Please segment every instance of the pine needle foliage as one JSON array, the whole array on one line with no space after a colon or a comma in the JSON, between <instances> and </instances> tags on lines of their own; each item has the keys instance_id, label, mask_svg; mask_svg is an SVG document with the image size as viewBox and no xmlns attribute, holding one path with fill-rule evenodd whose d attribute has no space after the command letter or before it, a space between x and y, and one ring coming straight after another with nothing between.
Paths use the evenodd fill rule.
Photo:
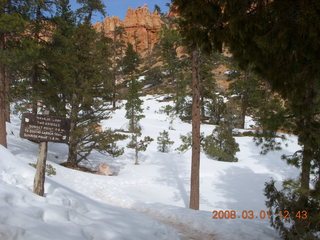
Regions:
<instances>
[{"instance_id":1,"label":"pine needle foliage","mask_svg":"<svg viewBox=\"0 0 320 240\"><path fill-rule=\"evenodd\" d=\"M219 161L232 162L237 162L238 160L235 156L236 152L240 151L239 146L236 142L232 134L232 128L229 126L225 124L221 124L216 127L216 128L211 135L207 136L203 141L202 147L207 156L208 156Z\"/></svg>"},{"instance_id":2,"label":"pine needle foliage","mask_svg":"<svg viewBox=\"0 0 320 240\"><path fill-rule=\"evenodd\" d=\"M158 150L161 152L166 153L170 151L171 144L172 146L174 142L175 141L171 141L169 137L169 132L164 130L162 133L161 131L158 137L157 136Z\"/></svg>"}]
</instances>

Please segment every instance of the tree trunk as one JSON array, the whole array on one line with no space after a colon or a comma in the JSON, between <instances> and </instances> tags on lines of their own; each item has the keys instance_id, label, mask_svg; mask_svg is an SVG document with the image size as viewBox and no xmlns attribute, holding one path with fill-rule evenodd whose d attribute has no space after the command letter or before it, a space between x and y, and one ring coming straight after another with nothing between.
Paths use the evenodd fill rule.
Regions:
<instances>
[{"instance_id":1,"label":"tree trunk","mask_svg":"<svg viewBox=\"0 0 320 240\"><path fill-rule=\"evenodd\" d=\"M137 140L137 135L135 134L133 135L134 139L135 151L135 165L139 165L138 152L139 154L137 143L138 145Z\"/></svg>"},{"instance_id":2,"label":"tree trunk","mask_svg":"<svg viewBox=\"0 0 320 240\"><path fill-rule=\"evenodd\" d=\"M300 108L303 107L305 112L301 117L298 127L303 130L299 137L299 141L303 146L303 156L301 166L300 185L302 192L300 200L305 207L308 203L308 197L310 193L310 183L311 165L311 161L315 158L314 153L318 150L318 146L314 144L316 142L314 132L314 127L312 126L317 126L315 116L314 114L317 110L316 98L317 96L314 90L316 85L314 82L310 84L308 89L306 89L304 102L302 102Z\"/></svg>"},{"instance_id":3,"label":"tree trunk","mask_svg":"<svg viewBox=\"0 0 320 240\"><path fill-rule=\"evenodd\" d=\"M6 122L10 122L10 103L9 98L10 82L10 78L7 71L7 67L4 65L3 64L4 88L4 92L5 110L5 116ZM6 40L7 42L6 36L3 37L2 47L3 51L5 51L7 47ZM9 2L8 0L8 6L12 5L11 4L10 0Z\"/></svg>"},{"instance_id":4,"label":"tree trunk","mask_svg":"<svg viewBox=\"0 0 320 240\"><path fill-rule=\"evenodd\" d=\"M39 77L38 74L38 66L36 65L33 66L32 81L32 87L34 94L33 93L32 106L32 112L33 114L37 114L38 106L37 107L38 103L38 102L36 98L35 99L36 91L36 86L38 82Z\"/></svg>"},{"instance_id":5,"label":"tree trunk","mask_svg":"<svg viewBox=\"0 0 320 240\"><path fill-rule=\"evenodd\" d=\"M5 147L7 147L6 119L5 109L6 103L6 89L5 85L6 85L5 81L6 76L5 75L5 66L4 64L0 64L0 144L4 146ZM5 47L5 39L4 35L2 35L0 41L0 51L3 52Z\"/></svg>"},{"instance_id":6,"label":"tree trunk","mask_svg":"<svg viewBox=\"0 0 320 240\"><path fill-rule=\"evenodd\" d=\"M74 139L74 138L70 136L69 145L68 157L67 161L69 165L69 166L74 167L76 167L78 163L77 160L77 153L76 146L77 148L77 143Z\"/></svg>"},{"instance_id":7,"label":"tree trunk","mask_svg":"<svg viewBox=\"0 0 320 240\"><path fill-rule=\"evenodd\" d=\"M39 153L37 162L36 175L35 173L33 192L36 194L40 196L44 196L44 192L45 174L46 165L47 153L47 149L48 143L46 142L41 142L39 145Z\"/></svg>"},{"instance_id":8,"label":"tree trunk","mask_svg":"<svg viewBox=\"0 0 320 240\"><path fill-rule=\"evenodd\" d=\"M71 122L70 135L69 139L69 143L68 148L69 146L68 153L68 157L67 161L68 165L72 167L76 167L78 163L77 158L77 142L75 136L73 136L75 128L75 123L73 122Z\"/></svg>"},{"instance_id":9,"label":"tree trunk","mask_svg":"<svg viewBox=\"0 0 320 240\"><path fill-rule=\"evenodd\" d=\"M199 183L200 161L200 84L199 61L199 51L195 49L192 53L192 91L193 95L192 102L192 158L191 173L190 196L190 203L189 207L192 209L199 210L199 187L200 189Z\"/></svg>"},{"instance_id":10,"label":"tree trunk","mask_svg":"<svg viewBox=\"0 0 320 240\"><path fill-rule=\"evenodd\" d=\"M303 151L303 156L301 168L301 187L304 193L306 190L306 192L309 191L310 177L311 164L312 156L312 152L305 148Z\"/></svg>"},{"instance_id":11,"label":"tree trunk","mask_svg":"<svg viewBox=\"0 0 320 240\"><path fill-rule=\"evenodd\" d=\"M114 73L114 78L112 84L112 103L114 110L116 107L116 88L117 76L115 72Z\"/></svg>"},{"instance_id":12,"label":"tree trunk","mask_svg":"<svg viewBox=\"0 0 320 240\"><path fill-rule=\"evenodd\" d=\"M116 106L116 91L117 73L117 66L118 68L116 61L116 55L117 57L116 50L116 45L117 35L115 30L113 33L113 62L114 66L113 73L112 92L112 104L114 109Z\"/></svg>"},{"instance_id":13,"label":"tree trunk","mask_svg":"<svg viewBox=\"0 0 320 240\"><path fill-rule=\"evenodd\" d=\"M240 128L244 129L245 127L245 117L247 112L248 104L248 99L249 89L247 85L248 83L248 71L247 69L244 73L244 91L242 96L241 111L241 117Z\"/></svg>"},{"instance_id":14,"label":"tree trunk","mask_svg":"<svg viewBox=\"0 0 320 240\"><path fill-rule=\"evenodd\" d=\"M6 122L11 122L10 115L10 101L9 97L10 85L10 78L6 72L5 79L5 112Z\"/></svg>"},{"instance_id":15,"label":"tree trunk","mask_svg":"<svg viewBox=\"0 0 320 240\"><path fill-rule=\"evenodd\" d=\"M71 120L70 127L69 149L69 150L67 162L73 167L76 167L78 163L77 158L77 140L75 135L77 114L78 114L77 99L77 97L75 93L73 93L72 98L72 104L70 120Z\"/></svg>"},{"instance_id":16,"label":"tree trunk","mask_svg":"<svg viewBox=\"0 0 320 240\"><path fill-rule=\"evenodd\" d=\"M201 112L201 121L204 122L205 122L205 117L206 119L205 113L205 109L204 98L202 94L200 98Z\"/></svg>"},{"instance_id":17,"label":"tree trunk","mask_svg":"<svg viewBox=\"0 0 320 240\"><path fill-rule=\"evenodd\" d=\"M0 144L5 147L7 147L6 121L5 106L5 76L4 65L1 64L0 67Z\"/></svg>"}]
</instances>

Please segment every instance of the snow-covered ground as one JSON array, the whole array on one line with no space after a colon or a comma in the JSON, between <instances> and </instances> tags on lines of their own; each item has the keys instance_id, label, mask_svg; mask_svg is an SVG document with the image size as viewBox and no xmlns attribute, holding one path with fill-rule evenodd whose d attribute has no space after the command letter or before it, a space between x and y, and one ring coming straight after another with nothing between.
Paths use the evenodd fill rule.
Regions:
<instances>
[{"instance_id":1,"label":"snow-covered ground","mask_svg":"<svg viewBox=\"0 0 320 240\"><path fill-rule=\"evenodd\" d=\"M125 154L115 159L95 152L90 157L90 162L83 163L95 169L99 163L105 162L112 166L117 176L102 176L68 169L56 164L66 160L67 148L64 144L49 143L48 162L56 168L57 174L46 179L46 197L42 198L32 194L34 170L28 163L35 163L38 151L37 145L27 140L19 138L20 121L18 116L13 116L12 121L8 126L9 152L0 146L0 239L8 240L95 239L157 240L196 239L238 240L279 239L278 234L270 227L267 219L211 219L213 210L235 210L239 216L243 210L252 210L256 213L266 209L263 191L265 182L272 178L280 181L288 177L298 176L298 170L289 166L280 159L280 155L293 153L299 148L296 137L288 136L287 146L283 145L283 150L263 156L259 154L260 150L250 137L236 137L241 151L236 154L240 162L233 163L221 162L210 159L203 154L201 155L200 192L200 212L188 209L191 160L191 150L181 154L173 150L181 144L180 135L184 135L191 131L191 125L175 118L171 124L169 117L159 112L160 108L171 103L158 101L164 96L145 96L144 111L145 118L141 120L144 136L151 136L154 140L145 152L140 153L140 165L134 165L134 154L131 149L126 149ZM104 128L126 129L128 121L125 117L125 111L122 107L109 119L102 123ZM161 153L157 151L157 135L164 130L168 130L171 139L175 142L170 153ZM202 125L201 131L209 135L215 127L211 125ZM127 142L123 141L120 145L125 146Z\"/></svg>"}]
</instances>

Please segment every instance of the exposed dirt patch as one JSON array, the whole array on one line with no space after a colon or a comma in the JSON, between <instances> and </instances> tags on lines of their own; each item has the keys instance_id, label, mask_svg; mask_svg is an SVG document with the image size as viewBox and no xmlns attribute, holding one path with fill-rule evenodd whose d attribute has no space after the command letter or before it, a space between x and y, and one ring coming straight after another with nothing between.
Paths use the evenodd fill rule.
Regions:
<instances>
[{"instance_id":1,"label":"exposed dirt patch","mask_svg":"<svg viewBox=\"0 0 320 240\"><path fill-rule=\"evenodd\" d=\"M62 163L60 165L71 169L81 171L90 173L95 174L97 174L97 171L94 171L88 168L76 166L76 167L71 165L70 163L66 162Z\"/></svg>"}]
</instances>

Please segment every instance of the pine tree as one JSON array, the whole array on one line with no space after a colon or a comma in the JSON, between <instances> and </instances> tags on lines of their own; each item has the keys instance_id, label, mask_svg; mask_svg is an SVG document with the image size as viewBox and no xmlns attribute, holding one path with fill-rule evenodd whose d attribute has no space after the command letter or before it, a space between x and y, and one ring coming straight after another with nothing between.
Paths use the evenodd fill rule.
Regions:
<instances>
[{"instance_id":1,"label":"pine tree","mask_svg":"<svg viewBox=\"0 0 320 240\"><path fill-rule=\"evenodd\" d=\"M161 152L167 153L168 151L169 153L170 147L174 142L172 141L170 141L169 134L168 132L164 130L163 132L160 132L158 139L157 137L158 149Z\"/></svg>"},{"instance_id":2,"label":"pine tree","mask_svg":"<svg viewBox=\"0 0 320 240\"><path fill-rule=\"evenodd\" d=\"M105 6L101 0L77 0L78 3L82 5L77 11L77 12L81 19L83 19L86 24L90 24L91 22L92 16L94 12L99 12L103 15L105 15Z\"/></svg>"},{"instance_id":3,"label":"pine tree","mask_svg":"<svg viewBox=\"0 0 320 240\"><path fill-rule=\"evenodd\" d=\"M41 92L44 83L48 80L46 74L46 68L44 62L44 53L46 50L46 41L48 41L50 30L49 31L50 22L47 16L50 12L50 8L53 2L37 1L31 1L26 4L27 27L23 33L19 37L21 54L18 58L17 62L22 64L19 67L19 71L24 79L18 83L22 85L25 84L29 87L19 92L19 96L24 100L31 102L32 106L32 114L38 114L38 107L41 103ZM45 172L48 142L39 142L39 154L37 162L37 168L34 182L33 193L43 196L44 192ZM43 107L43 113L48 115L49 111Z\"/></svg>"},{"instance_id":4,"label":"pine tree","mask_svg":"<svg viewBox=\"0 0 320 240\"><path fill-rule=\"evenodd\" d=\"M161 9L159 5L155 4L154 7L154 12L157 12L159 14L163 17L164 17L164 14Z\"/></svg>"},{"instance_id":5,"label":"pine tree","mask_svg":"<svg viewBox=\"0 0 320 240\"><path fill-rule=\"evenodd\" d=\"M264 82L248 67L245 71L242 71L238 65L231 61L229 67L232 68L232 73L228 77L228 81L232 81L229 86L228 93L237 104L240 105L241 115L241 119L239 127L243 129L245 128L245 116L250 115L254 116L257 111L258 111L259 107L263 105L265 101L264 100L268 97L272 98L271 93Z\"/></svg>"},{"instance_id":6,"label":"pine tree","mask_svg":"<svg viewBox=\"0 0 320 240\"><path fill-rule=\"evenodd\" d=\"M116 27L113 32L112 41L111 53L112 57L112 76L113 80L112 83L112 98L113 108L117 107L116 106L117 88L118 81L121 77L122 73L122 68L123 50L125 46L124 39L123 41L124 28L121 26L116 26Z\"/></svg>"},{"instance_id":7,"label":"pine tree","mask_svg":"<svg viewBox=\"0 0 320 240\"><path fill-rule=\"evenodd\" d=\"M177 50L180 45L181 47L181 36L180 36L178 31L172 28L172 23L167 25L163 25L160 35L159 45L161 61L163 62L163 69L167 72L166 74L172 84L176 81L176 74L179 70L180 65L180 61L177 55Z\"/></svg>"},{"instance_id":8,"label":"pine tree","mask_svg":"<svg viewBox=\"0 0 320 240\"><path fill-rule=\"evenodd\" d=\"M197 25L205 34L201 43L208 48L221 44L223 40L243 70L249 66L253 66L253 70L261 76L271 87L274 92L281 95L291 115L278 114L278 119L282 118L282 121L271 122L273 118L270 118L269 124L273 130L284 126L284 122L289 122L290 129L298 136L302 151L299 157L289 158L302 169L297 190L293 186L286 185L290 188L284 188L281 194L273 188L271 182L266 189L266 193L270 201L269 206L275 216L271 221L274 226L279 228L285 239L316 239L316 230L319 225L319 220L314 224L307 220L319 214L315 211L318 207L311 208L312 203L319 203L319 196L311 194L315 189L309 184L313 176L318 177L320 172L318 151L320 144L319 130L320 125L319 118L320 102L318 61L320 41L318 37L320 18L318 13L320 8L319 1L313 0L308 2L299 0L291 1L266 1L262 0L242 1L225 0L221 1L196 1L174 0L180 11L191 9L194 17L190 23ZM303 221L290 215L290 225L285 224L283 219L278 221L279 217L273 206L279 202L285 205L295 204L308 211L310 218ZM189 7L197 3L197 7ZM272 145L273 141L268 144Z\"/></svg>"},{"instance_id":9,"label":"pine tree","mask_svg":"<svg viewBox=\"0 0 320 240\"><path fill-rule=\"evenodd\" d=\"M150 85L154 86L158 85L162 83L164 78L164 74L162 73L161 68L160 66L156 66L154 67L150 67L147 71L145 75L145 83L148 84L152 84Z\"/></svg>"},{"instance_id":10,"label":"pine tree","mask_svg":"<svg viewBox=\"0 0 320 240\"><path fill-rule=\"evenodd\" d=\"M215 53L211 55L209 55L201 53L200 56L200 84L201 82L200 91L201 111L201 115L202 121L206 120L208 116L210 119L210 112L207 116L207 112L206 110L210 107L210 103L212 103L217 98L216 93L217 84L213 73L213 70L219 66L221 56L219 54Z\"/></svg>"},{"instance_id":11,"label":"pine tree","mask_svg":"<svg viewBox=\"0 0 320 240\"><path fill-rule=\"evenodd\" d=\"M139 38L137 34L137 30L135 30L133 36L132 36L134 41L133 48L134 46L134 51L138 53L140 49L139 46L141 44L141 40Z\"/></svg>"},{"instance_id":12,"label":"pine tree","mask_svg":"<svg viewBox=\"0 0 320 240\"><path fill-rule=\"evenodd\" d=\"M205 153L209 156L213 158L217 158L218 161L235 162L239 160L235 157L235 153L239 151L239 146L236 142L232 134L232 128L227 124L223 123L219 125L218 125L211 135L204 138L203 148Z\"/></svg>"},{"instance_id":13,"label":"pine tree","mask_svg":"<svg viewBox=\"0 0 320 240\"><path fill-rule=\"evenodd\" d=\"M1 78L4 80L0 87L5 90L1 91L3 95L1 98L4 98L3 101L5 105L5 120L10 123L10 86L12 77L11 60L14 60L13 54L17 40L25 27L24 23L24 19L22 17L23 12L22 8L26 7L26 1L7 0L2 2L0 5L1 12L0 16L1 28L0 30L1 34Z\"/></svg>"},{"instance_id":14,"label":"pine tree","mask_svg":"<svg viewBox=\"0 0 320 240\"><path fill-rule=\"evenodd\" d=\"M16 48L16 43L25 28L24 20L22 16L22 8L26 7L26 1L6 0L0 2L0 144L6 147L7 146L6 131L6 121L10 122L10 101L9 97L10 93L10 82L11 76L13 72L12 62L14 59L14 52Z\"/></svg>"},{"instance_id":15,"label":"pine tree","mask_svg":"<svg viewBox=\"0 0 320 240\"><path fill-rule=\"evenodd\" d=\"M128 42L127 47L125 53L125 55L122 60L123 72L125 76L125 78L131 78L132 75L137 73L138 69L138 67L141 61L137 52L133 49L133 45L129 43Z\"/></svg>"},{"instance_id":16,"label":"pine tree","mask_svg":"<svg viewBox=\"0 0 320 240\"><path fill-rule=\"evenodd\" d=\"M317 208L310 203L319 201L319 197L310 194L313 190L310 186L312 175L320 173L317 153L320 145L319 129L320 125L318 116L320 108L319 74L316 69L320 43L319 39L315 37L319 32L319 24L314 25L319 19L318 12L320 8L318 1L307 2L299 1L290 2L286 1L278 1L266 4L261 1L253 17L248 16L242 11L235 18L240 15L247 28L240 28L232 33L238 35L242 29L242 34L248 42L244 49L240 50L236 45L240 40L229 43L239 62L249 61L253 63L256 71L268 81L273 90L277 91L285 99L286 105L290 110L291 115L283 115L282 121L277 121L280 127L286 122L294 121L294 131L298 136L302 149L302 154L294 158L289 157L290 161L301 167L300 187L298 189L299 195L295 196L296 189L291 185L284 186L283 191L286 197L277 199L282 204L287 205L289 210L298 207L308 210L309 221L300 221L293 216L289 217L293 224L292 227L285 227L282 221L276 221L277 213L274 198L282 195L271 187L272 183L265 189L269 199L269 206L274 215L272 224L279 228L285 238L298 239L306 238L311 239L317 239L314 235L315 225L310 225L310 221L316 213ZM259 40L252 37L252 33L259 35ZM305 45L305 39L314 43ZM243 4L243 11L250 6ZM239 23L234 21L230 29ZM252 23L252 18L255 18L255 23ZM268 124L274 127L274 122ZM264 20L268 17L268 21Z\"/></svg>"},{"instance_id":17,"label":"pine tree","mask_svg":"<svg viewBox=\"0 0 320 240\"><path fill-rule=\"evenodd\" d=\"M45 53L45 60L47 67L48 75L48 81L46 81L41 92L43 94L42 99L43 104L49 108L52 114L55 114L59 116L69 116L68 105L74 86L73 82L74 74L72 68L65 66L72 66L76 60L74 35L77 27L75 14L72 11L68 0L58 0L56 7L56 13L53 19L55 27L51 37L52 38Z\"/></svg>"},{"instance_id":18,"label":"pine tree","mask_svg":"<svg viewBox=\"0 0 320 240\"><path fill-rule=\"evenodd\" d=\"M185 76L185 69L188 64L187 62L188 58L187 56L178 56L178 49L182 47L182 37L178 30L175 29L173 20L169 17L163 17L164 24L163 25L160 34L160 38L157 44L156 49L157 53L160 57L161 62L163 63L162 70L165 74L164 79L168 81L168 85L174 86L174 93L175 111L177 115L184 115L183 112L185 106L185 102L187 82L188 79Z\"/></svg>"},{"instance_id":19,"label":"pine tree","mask_svg":"<svg viewBox=\"0 0 320 240\"><path fill-rule=\"evenodd\" d=\"M126 118L129 119L129 131L131 134L131 140L126 147L134 149L135 153L135 164L138 165L139 163L139 151L145 151L148 145L153 139L149 137L144 137L146 138L140 140L137 138L141 137L141 127L139 121L144 118L142 106L143 101L139 97L140 84L137 81L134 75L133 75L129 84L129 91L127 97L127 102L125 106L126 110Z\"/></svg>"},{"instance_id":20,"label":"pine tree","mask_svg":"<svg viewBox=\"0 0 320 240\"><path fill-rule=\"evenodd\" d=\"M184 44L188 49L191 57L192 63L192 134L192 161L191 178L190 201L190 208L197 210L199 209L199 182L200 160L200 139L201 101L200 93L201 89L200 80L201 77L200 72L200 53L204 50L208 50L207 45L202 44L202 41L208 40L208 35L198 25L194 23L197 19L193 19L200 17L193 14L194 9L199 9L198 1L192 1L174 0L172 2L180 17L179 22L179 29L184 38ZM204 19L200 16L201 20Z\"/></svg>"},{"instance_id":21,"label":"pine tree","mask_svg":"<svg viewBox=\"0 0 320 240\"><path fill-rule=\"evenodd\" d=\"M236 120L234 118L234 114L230 108L230 106L226 106L226 110L223 114L222 120L219 125L217 125L214 131L210 135L206 136L202 133L200 137L201 141L200 142L201 149L205 154L211 158L216 159L219 161L234 162L239 161L235 156L236 152L240 150L238 144L233 136L233 129L236 124ZM189 134L180 136L182 143L176 150L180 152L184 152L188 150L192 145L192 135L188 133Z\"/></svg>"},{"instance_id":22,"label":"pine tree","mask_svg":"<svg viewBox=\"0 0 320 240\"><path fill-rule=\"evenodd\" d=\"M73 68L70 91L67 92L67 98L70 109L71 129L68 162L73 166L77 164L88 157L92 150L97 147L101 138L103 138L103 134L96 131L100 121L107 118L110 111L106 100L110 101L111 97L110 95L111 91L106 90L108 85L111 90L111 84L106 84L104 77L110 73L105 64L106 60L102 50L98 47L100 46L97 34L90 25L85 23L79 25L76 29L74 36L75 58L72 64Z\"/></svg>"},{"instance_id":23,"label":"pine tree","mask_svg":"<svg viewBox=\"0 0 320 240\"><path fill-rule=\"evenodd\" d=\"M138 122L143 118L144 118L142 106L143 101L139 97L139 93L141 89L140 83L136 80L137 78L138 66L140 61L137 53L133 50L133 46L129 43L126 52L126 54L123 59L123 70L126 75L127 80L129 80L128 85L129 83L128 89L129 88L127 96L127 102L125 106L126 112L126 118L129 119L129 130L131 134L131 140L127 146L129 148L133 148L135 152L135 164L138 165L139 163L139 151L145 151L148 145L153 139L149 137L144 137L146 138L140 140L138 139L141 135L141 127Z\"/></svg>"},{"instance_id":24,"label":"pine tree","mask_svg":"<svg viewBox=\"0 0 320 240\"><path fill-rule=\"evenodd\" d=\"M47 72L47 81L43 82L43 92L42 102L53 114L70 118L71 122L71 127L69 143L69 151L67 165L74 167L78 165L81 161L86 160L94 149L112 154L114 157L120 154L124 151L116 147L115 142L124 138L122 135L114 133L110 130L101 131L99 124L101 120L108 118L111 111L110 103L111 97L112 81L110 72L111 54L111 42L101 34L96 33L92 26L85 22L76 22L76 16L71 10L68 0L62 0L58 2L56 15L54 18L55 27L52 35L52 40L47 44L48 48L45 55L46 68Z\"/></svg>"},{"instance_id":25,"label":"pine tree","mask_svg":"<svg viewBox=\"0 0 320 240\"><path fill-rule=\"evenodd\" d=\"M214 93L210 96L212 97L205 102L205 107L208 113L208 119L210 123L218 125L222 122L223 118L224 115L226 111L227 105L224 101L224 97Z\"/></svg>"}]
</instances>

